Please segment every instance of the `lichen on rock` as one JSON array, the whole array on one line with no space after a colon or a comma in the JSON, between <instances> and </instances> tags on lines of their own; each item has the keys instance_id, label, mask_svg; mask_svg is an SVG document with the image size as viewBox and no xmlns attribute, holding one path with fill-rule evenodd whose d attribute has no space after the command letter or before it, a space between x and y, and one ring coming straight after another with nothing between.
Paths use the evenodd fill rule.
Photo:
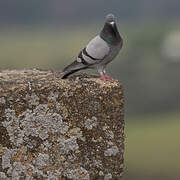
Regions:
<instances>
[{"instance_id":1,"label":"lichen on rock","mask_svg":"<svg viewBox=\"0 0 180 180\"><path fill-rule=\"evenodd\" d=\"M0 97L0 104L5 104L6 102L5 98L4 97Z\"/></svg>"},{"instance_id":2,"label":"lichen on rock","mask_svg":"<svg viewBox=\"0 0 180 180\"><path fill-rule=\"evenodd\" d=\"M106 150L105 149L104 155L107 156L116 156L116 155L119 151L118 147L115 145L114 145L111 147Z\"/></svg>"},{"instance_id":3,"label":"lichen on rock","mask_svg":"<svg viewBox=\"0 0 180 180\"><path fill-rule=\"evenodd\" d=\"M93 129L92 128L97 126L97 119L94 115L91 119L88 118L85 122L85 127L89 130Z\"/></svg>"},{"instance_id":4,"label":"lichen on rock","mask_svg":"<svg viewBox=\"0 0 180 180\"><path fill-rule=\"evenodd\" d=\"M41 138L43 140L47 139L49 137L49 133L50 131L53 133L58 132L62 134L64 134L68 131L68 127L67 123L63 122L62 119L61 115L60 115L56 113L52 113L48 112L49 110L48 105L44 104L38 104L34 110L30 110L28 109L18 116L16 115L15 110L7 109L5 111L5 115L6 119L2 124L7 130L12 144L13 144L18 147L22 145L24 141L25 137L27 142L31 140L26 138L29 136L33 136Z\"/></svg>"},{"instance_id":5,"label":"lichen on rock","mask_svg":"<svg viewBox=\"0 0 180 180\"><path fill-rule=\"evenodd\" d=\"M79 149L79 147L77 143L77 137L73 136L71 136L71 137L67 139L59 138L58 138L57 142L59 143L60 151L63 155L64 153L67 154L72 151L74 152L75 151Z\"/></svg>"},{"instance_id":6,"label":"lichen on rock","mask_svg":"<svg viewBox=\"0 0 180 180\"><path fill-rule=\"evenodd\" d=\"M1 71L0 74L0 166L0 179L4 180L17 179L38 179L36 180L51 179L57 180L61 179L84 180L96 179L100 180L119 179L122 175L123 170L124 138L124 101L122 85L117 82L104 82L95 76L83 74L74 75L65 80L60 80L60 72L42 71L34 69L35 70L9 71Z\"/></svg>"}]
</instances>

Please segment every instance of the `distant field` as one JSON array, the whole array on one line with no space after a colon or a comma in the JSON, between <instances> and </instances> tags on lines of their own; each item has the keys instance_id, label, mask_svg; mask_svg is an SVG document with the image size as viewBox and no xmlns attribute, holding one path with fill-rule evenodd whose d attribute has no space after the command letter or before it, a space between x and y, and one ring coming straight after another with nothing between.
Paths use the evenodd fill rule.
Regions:
<instances>
[{"instance_id":1,"label":"distant field","mask_svg":"<svg viewBox=\"0 0 180 180\"><path fill-rule=\"evenodd\" d=\"M157 179L170 180L180 179L180 140L179 142L180 134L180 114L163 114L161 115L147 116L131 118L127 119L128 121L126 124L126 135L125 166L125 175L123 179L136 179L151 180Z\"/></svg>"},{"instance_id":2,"label":"distant field","mask_svg":"<svg viewBox=\"0 0 180 180\"><path fill-rule=\"evenodd\" d=\"M34 67L47 68L61 67L65 62L71 62L77 55L82 48L94 37L100 32L102 23L97 24L89 25L85 25L73 27L59 28L61 27L54 28L46 26L47 27L26 26L28 27L6 27L0 29L0 69L10 68L14 68L18 69ZM162 39L163 35L165 31L162 27L154 26L154 30L148 28L148 25L145 30L143 25L139 26L119 24L119 29L123 37L124 41L123 51L121 53L122 60L127 58L135 52L128 51L133 47L140 48L146 48L146 45L151 51L151 48L155 48L154 45L159 46L159 39Z\"/></svg>"},{"instance_id":3,"label":"distant field","mask_svg":"<svg viewBox=\"0 0 180 180\"><path fill-rule=\"evenodd\" d=\"M65 29L44 27L36 28L37 27L29 28L22 28L8 29L0 30L0 69L11 68L19 68L17 69L34 67L47 68L53 68L59 66L59 67L67 61L70 62L74 59L79 52L86 44L90 40L99 32L99 28L96 29L91 27L91 28L86 27L81 29L77 28L69 28Z\"/></svg>"}]
</instances>

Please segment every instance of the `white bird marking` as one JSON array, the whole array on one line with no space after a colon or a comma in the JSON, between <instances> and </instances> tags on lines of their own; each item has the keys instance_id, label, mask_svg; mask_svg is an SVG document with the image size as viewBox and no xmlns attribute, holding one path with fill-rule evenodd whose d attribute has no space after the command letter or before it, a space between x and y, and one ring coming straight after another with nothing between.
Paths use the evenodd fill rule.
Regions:
<instances>
[{"instance_id":1,"label":"white bird marking","mask_svg":"<svg viewBox=\"0 0 180 180\"><path fill-rule=\"evenodd\" d=\"M82 59L78 57L77 57L76 61L80 63L82 62Z\"/></svg>"},{"instance_id":2,"label":"white bird marking","mask_svg":"<svg viewBox=\"0 0 180 180\"><path fill-rule=\"evenodd\" d=\"M112 21L112 22L109 23L112 25L114 25L116 23Z\"/></svg>"}]
</instances>

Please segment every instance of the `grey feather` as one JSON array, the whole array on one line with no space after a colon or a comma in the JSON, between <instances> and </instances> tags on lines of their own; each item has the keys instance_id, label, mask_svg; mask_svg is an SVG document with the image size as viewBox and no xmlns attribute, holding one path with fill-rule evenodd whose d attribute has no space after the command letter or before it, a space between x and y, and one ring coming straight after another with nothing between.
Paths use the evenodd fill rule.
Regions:
<instances>
[{"instance_id":1,"label":"grey feather","mask_svg":"<svg viewBox=\"0 0 180 180\"><path fill-rule=\"evenodd\" d=\"M109 53L110 49L109 45L98 35L99 36L97 36L89 42L89 43L86 48L87 53L93 57L97 59L102 59Z\"/></svg>"},{"instance_id":2,"label":"grey feather","mask_svg":"<svg viewBox=\"0 0 180 180\"><path fill-rule=\"evenodd\" d=\"M69 65L65 68L64 68L63 72L63 76L60 78L65 79L66 78L71 74L80 70L88 68L87 67L87 65L85 65L76 61L73 62L73 63Z\"/></svg>"}]
</instances>

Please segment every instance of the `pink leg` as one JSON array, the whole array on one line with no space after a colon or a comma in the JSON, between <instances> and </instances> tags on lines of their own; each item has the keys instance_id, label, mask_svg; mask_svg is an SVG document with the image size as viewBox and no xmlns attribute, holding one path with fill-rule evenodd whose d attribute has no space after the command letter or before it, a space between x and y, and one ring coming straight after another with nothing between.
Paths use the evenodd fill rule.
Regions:
<instances>
[{"instance_id":1,"label":"pink leg","mask_svg":"<svg viewBox=\"0 0 180 180\"><path fill-rule=\"evenodd\" d=\"M111 78L105 71L104 73L105 79L108 81L114 82L112 81L116 81L118 80Z\"/></svg>"},{"instance_id":2,"label":"pink leg","mask_svg":"<svg viewBox=\"0 0 180 180\"><path fill-rule=\"evenodd\" d=\"M118 81L112 78L105 72L101 75L101 79L104 81L111 81L109 82Z\"/></svg>"},{"instance_id":3,"label":"pink leg","mask_svg":"<svg viewBox=\"0 0 180 180\"><path fill-rule=\"evenodd\" d=\"M103 81L107 81L106 77L105 77L103 73L101 76L101 78Z\"/></svg>"}]
</instances>

